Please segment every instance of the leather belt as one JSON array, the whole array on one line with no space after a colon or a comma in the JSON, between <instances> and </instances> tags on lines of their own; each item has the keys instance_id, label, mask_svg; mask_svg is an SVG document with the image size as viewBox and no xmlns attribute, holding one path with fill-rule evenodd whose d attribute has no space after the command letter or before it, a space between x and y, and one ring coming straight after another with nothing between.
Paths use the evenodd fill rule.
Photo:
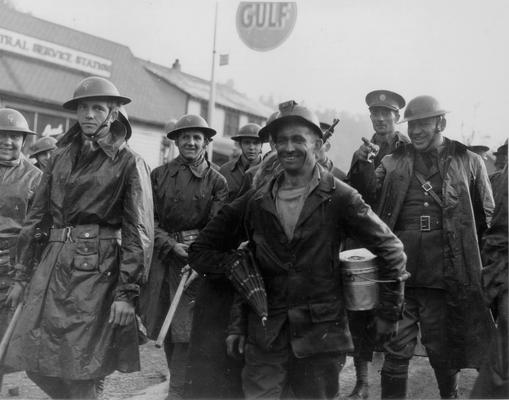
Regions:
<instances>
[{"instance_id":1,"label":"leather belt","mask_svg":"<svg viewBox=\"0 0 509 400\"><path fill-rule=\"evenodd\" d=\"M17 237L12 237L10 238L1 238L0 241L0 251L4 251L7 250L7 251L16 244Z\"/></svg>"},{"instance_id":2,"label":"leather belt","mask_svg":"<svg viewBox=\"0 0 509 400\"><path fill-rule=\"evenodd\" d=\"M62 228L51 228L49 239L50 242L59 242L74 241L86 239L92 239L96 238L103 239L121 239L121 230L108 227L103 227L96 224L89 224L85 225L70 226Z\"/></svg>"},{"instance_id":3,"label":"leather belt","mask_svg":"<svg viewBox=\"0 0 509 400\"><path fill-rule=\"evenodd\" d=\"M398 222L395 229L401 231L409 230L426 232L434 230L442 230L442 222L441 218L424 215L419 217L406 219Z\"/></svg>"},{"instance_id":4,"label":"leather belt","mask_svg":"<svg viewBox=\"0 0 509 400\"><path fill-rule=\"evenodd\" d=\"M198 237L199 231L198 229L194 229L190 230L185 230L178 232L170 233L169 235L175 240L180 243L189 244L193 242Z\"/></svg>"}]
</instances>

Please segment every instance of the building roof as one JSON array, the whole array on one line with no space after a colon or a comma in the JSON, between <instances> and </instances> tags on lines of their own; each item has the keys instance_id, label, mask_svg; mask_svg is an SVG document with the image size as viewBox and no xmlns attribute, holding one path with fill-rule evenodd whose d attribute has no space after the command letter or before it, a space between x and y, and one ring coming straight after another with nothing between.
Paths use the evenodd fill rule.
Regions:
<instances>
[{"instance_id":1,"label":"building roof","mask_svg":"<svg viewBox=\"0 0 509 400\"><path fill-rule=\"evenodd\" d=\"M170 83L194 98L201 100L208 101L210 89L210 81L183 72L176 68L170 68L144 60L140 60L148 71ZM216 103L224 107L242 111L257 116L267 117L274 111L257 101L250 99L226 84L216 83Z\"/></svg>"},{"instance_id":2,"label":"building roof","mask_svg":"<svg viewBox=\"0 0 509 400\"><path fill-rule=\"evenodd\" d=\"M0 14L0 27L12 31L111 60L111 79L122 95L132 98L133 102L126 107L130 118L158 124L165 124L168 117L167 100L170 93L166 85L172 84L192 97L208 100L207 81L181 72L177 73L171 69L136 58L127 46L104 39L13 10L2 7ZM76 70L0 50L0 91L19 96L60 105L71 97L78 82L89 74ZM270 112L261 104L246 97L225 85L217 85L217 100L219 104L261 117L267 116Z\"/></svg>"}]
</instances>

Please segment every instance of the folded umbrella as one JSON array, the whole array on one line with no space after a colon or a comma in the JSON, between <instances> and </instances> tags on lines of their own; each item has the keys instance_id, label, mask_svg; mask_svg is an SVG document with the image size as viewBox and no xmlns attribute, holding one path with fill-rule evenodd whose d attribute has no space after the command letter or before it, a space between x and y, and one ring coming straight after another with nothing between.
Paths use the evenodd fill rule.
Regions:
<instances>
[{"instance_id":1,"label":"folded umbrella","mask_svg":"<svg viewBox=\"0 0 509 400\"><path fill-rule=\"evenodd\" d=\"M264 326L268 316L267 296L263 279L260 273L254 257L252 253L249 249L245 248L236 251L235 255L230 263L226 266L227 271L226 275L236 289L261 319Z\"/></svg>"}]
</instances>

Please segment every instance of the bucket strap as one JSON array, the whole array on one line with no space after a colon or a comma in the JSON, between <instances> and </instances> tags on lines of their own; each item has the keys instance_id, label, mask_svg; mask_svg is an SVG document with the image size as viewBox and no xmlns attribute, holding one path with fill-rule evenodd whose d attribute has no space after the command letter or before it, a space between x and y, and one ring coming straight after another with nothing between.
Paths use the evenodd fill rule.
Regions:
<instances>
[{"instance_id":1,"label":"bucket strap","mask_svg":"<svg viewBox=\"0 0 509 400\"><path fill-rule=\"evenodd\" d=\"M374 279L359 275L356 275L357 278L376 283L394 283L403 282L407 280L410 276L410 273L406 272L405 272L397 278L396 279L388 280L384 280ZM354 274L349 273L345 273L346 276L351 276Z\"/></svg>"}]
</instances>

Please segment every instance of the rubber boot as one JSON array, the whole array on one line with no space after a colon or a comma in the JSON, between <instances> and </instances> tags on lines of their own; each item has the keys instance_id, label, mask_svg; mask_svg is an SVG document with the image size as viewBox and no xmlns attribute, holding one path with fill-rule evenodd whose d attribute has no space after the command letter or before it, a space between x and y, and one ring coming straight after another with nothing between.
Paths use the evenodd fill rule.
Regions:
<instances>
[{"instance_id":1,"label":"rubber boot","mask_svg":"<svg viewBox=\"0 0 509 400\"><path fill-rule=\"evenodd\" d=\"M407 394L407 377L397 377L391 376L386 372L382 370L381 375L381 399L405 399Z\"/></svg>"},{"instance_id":2,"label":"rubber boot","mask_svg":"<svg viewBox=\"0 0 509 400\"><path fill-rule=\"evenodd\" d=\"M354 399L365 399L369 397L368 369L368 362L363 360L359 358L354 358L354 362L356 374L356 384L353 390L347 398Z\"/></svg>"},{"instance_id":3,"label":"rubber boot","mask_svg":"<svg viewBox=\"0 0 509 400\"><path fill-rule=\"evenodd\" d=\"M458 370L444 369L434 369L435 374L437 381L441 398L444 399L453 399L458 398L458 388L459 372Z\"/></svg>"}]
</instances>

